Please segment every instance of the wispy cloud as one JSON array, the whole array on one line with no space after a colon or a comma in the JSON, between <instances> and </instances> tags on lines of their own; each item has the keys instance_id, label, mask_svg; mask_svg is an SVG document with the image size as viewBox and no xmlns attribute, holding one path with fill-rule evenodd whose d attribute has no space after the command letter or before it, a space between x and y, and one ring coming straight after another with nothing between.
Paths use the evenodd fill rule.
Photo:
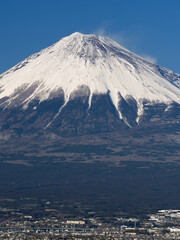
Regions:
<instances>
[{"instance_id":1,"label":"wispy cloud","mask_svg":"<svg viewBox=\"0 0 180 240\"><path fill-rule=\"evenodd\" d=\"M107 36L107 34L104 28L99 28L95 30L94 33L95 34L101 36Z\"/></svg>"},{"instance_id":2,"label":"wispy cloud","mask_svg":"<svg viewBox=\"0 0 180 240\"><path fill-rule=\"evenodd\" d=\"M144 54L141 54L141 58L142 57L147 60L147 61L152 63L155 64L157 63L157 58L155 57Z\"/></svg>"},{"instance_id":3,"label":"wispy cloud","mask_svg":"<svg viewBox=\"0 0 180 240\"><path fill-rule=\"evenodd\" d=\"M120 44L123 44L121 45L125 44L125 38L124 38L122 33L109 33L104 29L106 28L101 28L103 27L96 29L94 32L94 34L101 36L103 36L108 37L112 39Z\"/></svg>"}]
</instances>

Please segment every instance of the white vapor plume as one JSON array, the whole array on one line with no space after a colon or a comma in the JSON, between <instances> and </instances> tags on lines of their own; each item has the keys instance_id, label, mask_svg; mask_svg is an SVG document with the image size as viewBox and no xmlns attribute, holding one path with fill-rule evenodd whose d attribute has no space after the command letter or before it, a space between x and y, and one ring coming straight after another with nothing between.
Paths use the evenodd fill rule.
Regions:
<instances>
[{"instance_id":1,"label":"white vapor plume","mask_svg":"<svg viewBox=\"0 0 180 240\"><path fill-rule=\"evenodd\" d=\"M157 58L152 56L146 55L147 54L143 55L145 54L141 54L141 58L142 57L149 62L153 63L154 64L158 63L157 62Z\"/></svg>"},{"instance_id":2,"label":"white vapor plume","mask_svg":"<svg viewBox=\"0 0 180 240\"><path fill-rule=\"evenodd\" d=\"M124 37L123 37L122 33L107 33L107 31L103 28L99 28L95 30L94 33L95 34L101 36L103 36L108 37L119 43L119 44L126 45L125 41L126 42Z\"/></svg>"}]
</instances>

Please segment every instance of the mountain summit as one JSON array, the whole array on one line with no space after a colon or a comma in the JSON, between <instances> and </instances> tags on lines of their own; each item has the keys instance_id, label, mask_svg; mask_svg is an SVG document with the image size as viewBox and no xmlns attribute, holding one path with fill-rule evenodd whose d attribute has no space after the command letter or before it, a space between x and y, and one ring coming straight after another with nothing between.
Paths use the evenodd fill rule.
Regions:
<instances>
[{"instance_id":1,"label":"mountain summit","mask_svg":"<svg viewBox=\"0 0 180 240\"><path fill-rule=\"evenodd\" d=\"M0 76L0 106L5 116L6 122L2 121L1 128L23 128L22 123L28 127L28 124L34 124L39 128L46 129L51 128L56 125L60 129L66 129L63 119L70 115L74 119L73 114L75 114L77 122L75 128L81 127L85 124L87 128L92 129L95 123L99 122L98 126L95 127L97 131L101 131L100 124L104 122L114 124L113 119L125 126L131 127L139 124L147 119L165 116L167 120L167 113L172 112L177 117L173 109L180 105L180 75L150 62L124 48L109 38L95 35L86 35L79 33L75 33L62 39L53 45L29 57L1 75ZM21 112L21 116L18 122L11 120L9 123L9 115L16 108L16 114ZM100 108L98 114L102 113L100 122L96 119L97 115L93 112ZM80 125L77 118L78 114L79 115Z\"/></svg>"}]
</instances>

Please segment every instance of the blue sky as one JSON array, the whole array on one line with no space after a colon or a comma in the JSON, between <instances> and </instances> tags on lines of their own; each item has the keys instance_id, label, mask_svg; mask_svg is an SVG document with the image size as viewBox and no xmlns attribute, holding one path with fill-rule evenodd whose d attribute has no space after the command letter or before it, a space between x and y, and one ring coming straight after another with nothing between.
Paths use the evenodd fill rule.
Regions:
<instances>
[{"instance_id":1,"label":"blue sky","mask_svg":"<svg viewBox=\"0 0 180 240\"><path fill-rule=\"evenodd\" d=\"M179 59L180 53L180 1L178 0L83 0L0 0L0 73L2 73L30 55L56 42L61 38L77 31L84 33L94 33L108 36L116 40L122 45L132 51L142 56L149 58L153 61L176 72L180 73L180 63Z\"/></svg>"}]
</instances>

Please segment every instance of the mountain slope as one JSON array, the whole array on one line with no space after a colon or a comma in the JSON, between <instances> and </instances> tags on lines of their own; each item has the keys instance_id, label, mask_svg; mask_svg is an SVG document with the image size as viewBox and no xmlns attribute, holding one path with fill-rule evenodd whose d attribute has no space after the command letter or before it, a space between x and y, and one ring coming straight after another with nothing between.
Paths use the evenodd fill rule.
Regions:
<instances>
[{"instance_id":1,"label":"mountain slope","mask_svg":"<svg viewBox=\"0 0 180 240\"><path fill-rule=\"evenodd\" d=\"M93 129L92 122L96 124L95 131L102 131L134 126L150 119L169 120L174 118L179 120L180 89L180 75L157 65L153 64L122 47L111 39L94 35L84 35L79 33L75 33L62 39L55 44L26 59L0 76L0 107L3 114L1 125L1 129L14 128L21 128L36 125L37 128L41 128L45 130L49 128L59 128L68 130L74 124L75 133L82 130L76 130L81 126L84 130L84 126L89 124L89 129Z\"/></svg>"}]
</instances>

